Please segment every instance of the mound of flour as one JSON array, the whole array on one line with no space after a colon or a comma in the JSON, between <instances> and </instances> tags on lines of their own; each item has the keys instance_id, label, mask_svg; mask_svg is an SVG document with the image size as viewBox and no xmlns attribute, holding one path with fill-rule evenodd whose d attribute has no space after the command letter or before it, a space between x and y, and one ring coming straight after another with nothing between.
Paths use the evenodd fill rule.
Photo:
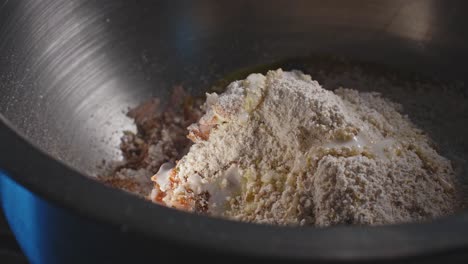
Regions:
<instances>
[{"instance_id":1,"label":"mound of flour","mask_svg":"<svg viewBox=\"0 0 468 264\"><path fill-rule=\"evenodd\" d=\"M412 124L407 117L400 114L400 106L383 98L377 93L362 93L348 89L339 89L333 92L324 89L309 76L297 71L288 72L278 71L269 71L266 75L252 74L247 79L231 83L224 94L207 94L205 114L198 122L189 127L189 137L194 143L187 154L173 167L166 163L153 178L155 185L150 196L153 201L177 208L250 222L286 225L311 225L326 226L338 224L383 224L421 220L447 214L455 209L455 177L450 161L439 155L433 147L429 138Z\"/></svg>"}]
</instances>

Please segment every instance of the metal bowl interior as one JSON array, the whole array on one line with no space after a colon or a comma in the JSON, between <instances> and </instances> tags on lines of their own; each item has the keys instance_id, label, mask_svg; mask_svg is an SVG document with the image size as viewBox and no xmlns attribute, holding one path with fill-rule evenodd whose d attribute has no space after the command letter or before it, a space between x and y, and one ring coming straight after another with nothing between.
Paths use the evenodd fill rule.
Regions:
<instances>
[{"instance_id":1,"label":"metal bowl interior","mask_svg":"<svg viewBox=\"0 0 468 264\"><path fill-rule=\"evenodd\" d=\"M124 115L125 111L150 97L168 98L171 88L179 83L194 94L202 94L217 80L229 73L255 65L272 63L285 58L325 54L389 66L401 70L452 80L467 81L465 63L468 59L468 37L464 12L467 2L426 0L358 1L239 1L222 2L214 1L137 1L46 1L0 1L0 113L7 140L19 144L7 154L2 153L2 167L20 182L46 197L91 216L152 234L196 242L201 237L207 238L201 244L250 254L332 258L413 255L429 251L437 252L468 245L468 235L449 226L467 224L465 213L424 224L410 224L376 228L342 227L328 229L263 227L186 214L146 203L116 190L111 190L91 180L74 178L85 175L93 177L101 161L119 159L120 131L134 128L133 122ZM19 169L4 160L19 161L39 157L44 174L32 176L35 171L32 165ZM247 232L257 236L245 245L237 246ZM188 231L186 236L170 233L178 224ZM124 207L108 206L116 198L129 212L117 212ZM162 216L166 219L157 226L148 218ZM80 196L86 189L90 197ZM91 203L93 197L101 202ZM45 186L43 182L56 182ZM164 225L171 226L162 232Z\"/></svg>"}]
</instances>

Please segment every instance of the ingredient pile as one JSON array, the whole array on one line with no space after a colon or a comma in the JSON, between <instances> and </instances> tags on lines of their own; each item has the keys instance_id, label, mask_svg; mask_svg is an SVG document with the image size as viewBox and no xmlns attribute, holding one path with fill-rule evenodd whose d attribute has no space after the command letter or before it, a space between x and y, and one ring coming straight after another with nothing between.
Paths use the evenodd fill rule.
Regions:
<instances>
[{"instance_id":1,"label":"ingredient pile","mask_svg":"<svg viewBox=\"0 0 468 264\"><path fill-rule=\"evenodd\" d=\"M109 175L100 177L105 183L137 194L160 204L184 210L248 222L284 225L306 225L327 226L339 224L366 224L375 225L424 220L451 213L456 205L455 174L450 161L437 153L429 137L416 127L402 112L401 106L384 98L378 93L341 88L331 91L324 89L308 75L298 71L284 71L280 69L266 74L251 74L246 79L231 83L223 94L208 93L204 104L188 95L180 88L175 90L172 103L163 112L156 98L129 112L137 125L138 133L125 132L121 146L125 161Z\"/></svg>"}]
</instances>

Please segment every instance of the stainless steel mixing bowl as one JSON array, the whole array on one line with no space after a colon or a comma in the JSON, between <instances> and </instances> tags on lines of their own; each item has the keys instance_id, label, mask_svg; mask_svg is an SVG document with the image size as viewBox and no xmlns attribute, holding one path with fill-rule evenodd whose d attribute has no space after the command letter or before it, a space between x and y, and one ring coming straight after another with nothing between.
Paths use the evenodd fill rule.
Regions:
<instances>
[{"instance_id":1,"label":"stainless steel mixing bowl","mask_svg":"<svg viewBox=\"0 0 468 264\"><path fill-rule=\"evenodd\" d=\"M195 94L201 94L215 80L233 71L258 64L267 64L283 58L321 54L330 54L454 80L467 80L468 36L467 1L406 0L308 1L158 1L89 0L57 1L2 0L0 6L0 134L1 200L8 219L19 241L29 258L35 262L121 261L149 257L174 260L181 257L181 250L192 257L212 260L220 257L269 259L308 260L405 259L417 261L439 260L443 257L467 257L464 249L468 247L468 214L464 212L429 223L376 227L288 228L238 223L180 212L146 202L123 192L106 187L88 177L94 175L99 161L119 158L119 132L134 126L123 113L129 106L134 106L152 96L167 98L172 85L181 84Z\"/></svg>"}]
</instances>

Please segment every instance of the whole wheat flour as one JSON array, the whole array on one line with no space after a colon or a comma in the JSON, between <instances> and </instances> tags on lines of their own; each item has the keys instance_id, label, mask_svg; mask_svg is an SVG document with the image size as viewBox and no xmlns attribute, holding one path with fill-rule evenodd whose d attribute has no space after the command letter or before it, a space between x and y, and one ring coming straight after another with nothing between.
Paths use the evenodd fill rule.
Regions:
<instances>
[{"instance_id":1,"label":"whole wheat flour","mask_svg":"<svg viewBox=\"0 0 468 264\"><path fill-rule=\"evenodd\" d=\"M208 94L204 107L206 112L197 123L190 125L188 137L194 142L187 154L178 161L169 158L161 159L172 163L165 163L153 177L154 185L149 198L155 202L181 209L250 222L286 225L311 225L326 226L338 224L384 224L422 220L451 213L455 206L455 176L450 161L438 154L427 136L413 125L407 117L401 114L401 106L382 98L378 93L339 88L333 92L324 89L308 75L298 71L286 72L279 70L267 72L266 76L252 73L247 79L231 83L223 94ZM147 175L142 177L147 181Z\"/></svg>"}]
</instances>

